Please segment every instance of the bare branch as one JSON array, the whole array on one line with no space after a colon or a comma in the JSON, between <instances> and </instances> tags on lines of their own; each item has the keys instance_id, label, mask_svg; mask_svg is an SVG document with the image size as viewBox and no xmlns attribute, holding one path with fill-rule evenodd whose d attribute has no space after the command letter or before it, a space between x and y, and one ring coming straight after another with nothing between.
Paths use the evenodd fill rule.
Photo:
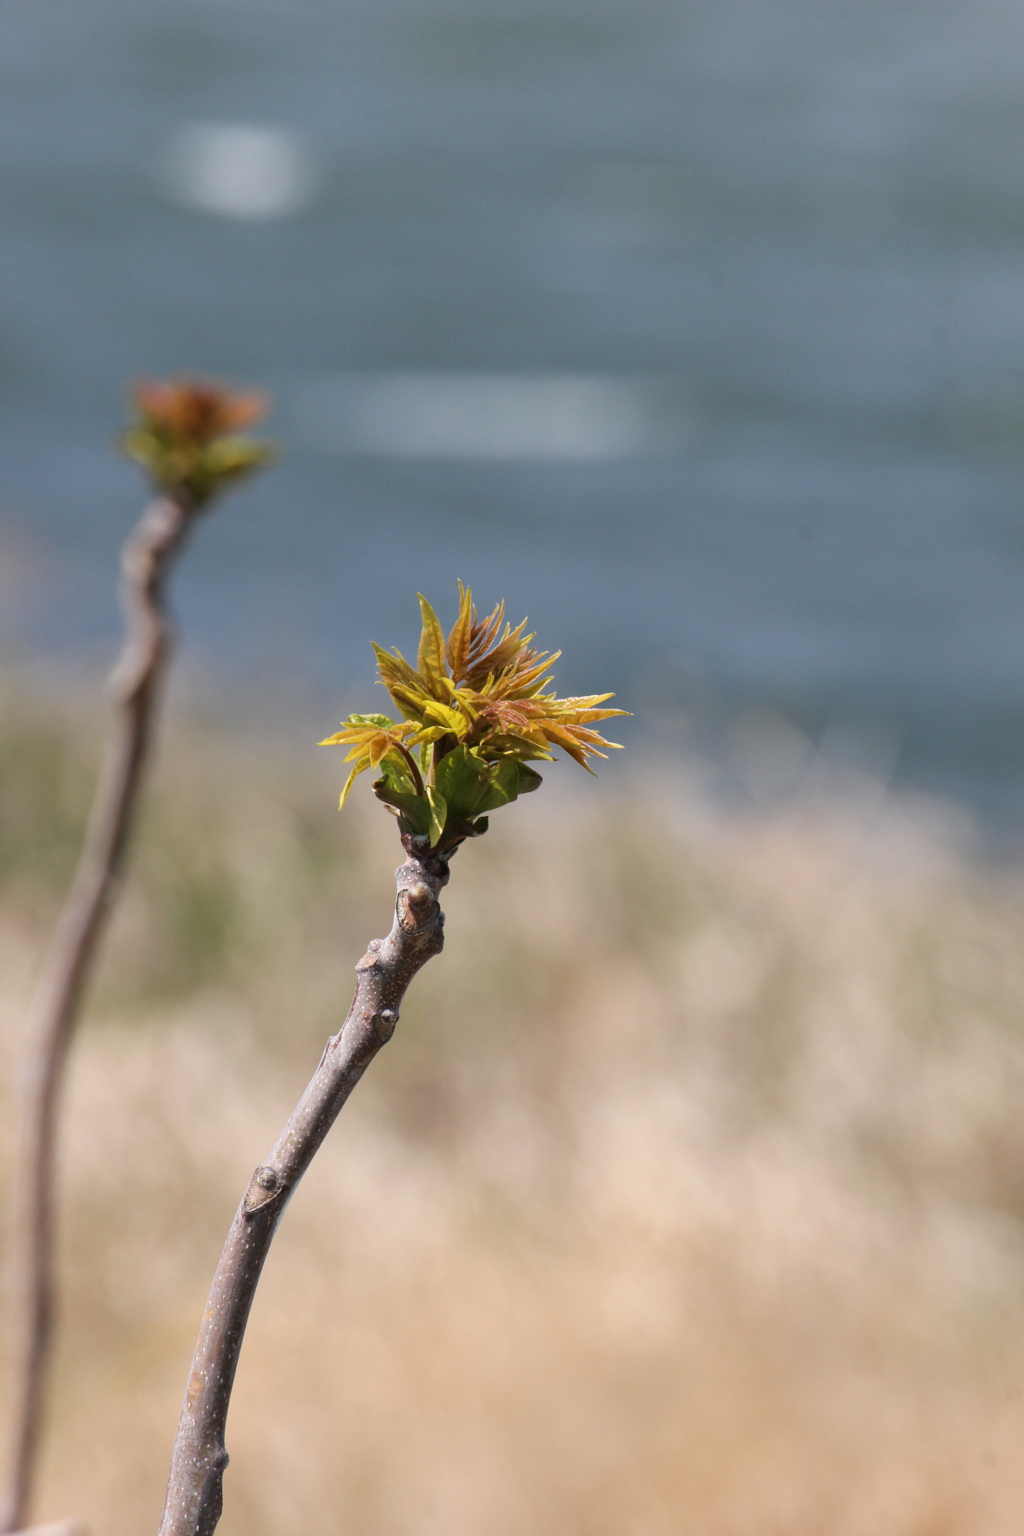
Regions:
<instances>
[{"instance_id":1,"label":"bare branch","mask_svg":"<svg viewBox=\"0 0 1024 1536\"><path fill-rule=\"evenodd\" d=\"M215 1274L193 1360L174 1447L160 1536L211 1536L221 1515L223 1473L227 1463L225 1425L235 1371L253 1297L278 1223L289 1198L367 1065L394 1032L402 998L415 973L443 947L443 918L437 897L449 878L447 861L431 856L424 839L402 838L410 857L396 872L398 891L393 926L386 940L373 940L358 965L355 998L340 1032L328 1041L318 1068L270 1154L254 1173L232 1224Z\"/></svg>"},{"instance_id":2,"label":"bare branch","mask_svg":"<svg viewBox=\"0 0 1024 1536\"><path fill-rule=\"evenodd\" d=\"M127 638L109 684L115 714L110 744L93 802L80 861L46 957L29 1016L21 1168L14 1191L15 1221L12 1250L16 1270L9 1314L15 1353L11 1376L14 1407L9 1484L0 1521L0 1533L16 1532L26 1524L38 1454L45 1374L52 1326L55 1141L59 1103L68 1051L97 946L111 908L144 773L159 689L171 645L171 632L163 604L164 582L194 514L186 496L162 495L148 506L122 551L121 596Z\"/></svg>"}]
</instances>

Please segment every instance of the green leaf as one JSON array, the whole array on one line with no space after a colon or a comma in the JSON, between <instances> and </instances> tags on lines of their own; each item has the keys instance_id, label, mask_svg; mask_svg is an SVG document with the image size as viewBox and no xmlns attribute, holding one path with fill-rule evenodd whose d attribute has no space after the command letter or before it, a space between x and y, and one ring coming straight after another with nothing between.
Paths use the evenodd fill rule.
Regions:
<instances>
[{"instance_id":1,"label":"green leaf","mask_svg":"<svg viewBox=\"0 0 1024 1536\"><path fill-rule=\"evenodd\" d=\"M504 759L492 765L490 779L483 797L475 809L479 811L490 811L512 802L517 798L519 787L518 766L513 759Z\"/></svg>"},{"instance_id":2,"label":"green leaf","mask_svg":"<svg viewBox=\"0 0 1024 1536\"><path fill-rule=\"evenodd\" d=\"M344 724L349 725L371 725L383 728L390 728L396 723L384 714L352 714Z\"/></svg>"},{"instance_id":3,"label":"green leaf","mask_svg":"<svg viewBox=\"0 0 1024 1536\"><path fill-rule=\"evenodd\" d=\"M267 444L240 437L227 437L210 444L203 453L202 466L206 475L213 481L228 480L240 478L271 462L274 457L273 449Z\"/></svg>"},{"instance_id":4,"label":"green leaf","mask_svg":"<svg viewBox=\"0 0 1024 1536\"><path fill-rule=\"evenodd\" d=\"M448 809L445 797L439 792L435 786L427 786L425 792L430 809L429 826L430 847L436 846L443 833Z\"/></svg>"},{"instance_id":5,"label":"green leaf","mask_svg":"<svg viewBox=\"0 0 1024 1536\"><path fill-rule=\"evenodd\" d=\"M374 642L373 647L377 660L379 679L387 689L404 718L418 720L422 719L422 707L424 700L428 697L423 680L419 675L399 653L388 653Z\"/></svg>"},{"instance_id":6,"label":"green leaf","mask_svg":"<svg viewBox=\"0 0 1024 1536\"><path fill-rule=\"evenodd\" d=\"M477 809L483 811L490 811L512 802L520 795L535 790L542 781L540 775L523 763L515 759L500 759L487 794Z\"/></svg>"},{"instance_id":7,"label":"green leaf","mask_svg":"<svg viewBox=\"0 0 1024 1536\"><path fill-rule=\"evenodd\" d=\"M339 810L343 808L350 791L355 780L358 776L366 767L366 763L356 762L351 770L341 793L339 801Z\"/></svg>"},{"instance_id":8,"label":"green leaf","mask_svg":"<svg viewBox=\"0 0 1024 1536\"><path fill-rule=\"evenodd\" d=\"M435 771L435 784L445 797L451 814L460 818L471 818L484 808L484 802L493 777L493 767L463 744L454 749L440 760Z\"/></svg>"},{"instance_id":9,"label":"green leaf","mask_svg":"<svg viewBox=\"0 0 1024 1536\"><path fill-rule=\"evenodd\" d=\"M519 782L518 791L520 795L535 791L543 782L542 776L525 762L518 761Z\"/></svg>"},{"instance_id":10,"label":"green leaf","mask_svg":"<svg viewBox=\"0 0 1024 1536\"><path fill-rule=\"evenodd\" d=\"M422 629L417 660L417 669L421 678L426 682L430 692L435 698L443 700L448 697L444 634L436 614L423 595L418 593L422 618Z\"/></svg>"},{"instance_id":11,"label":"green leaf","mask_svg":"<svg viewBox=\"0 0 1024 1536\"><path fill-rule=\"evenodd\" d=\"M535 790L541 781L540 775L515 758L505 758L489 763L464 743L443 757L435 769L435 785L446 799L449 819L468 820L512 802L521 794Z\"/></svg>"},{"instance_id":12,"label":"green leaf","mask_svg":"<svg viewBox=\"0 0 1024 1536\"><path fill-rule=\"evenodd\" d=\"M415 794L398 791L383 778L373 782L372 787L375 796L384 803L393 807L399 811L401 819L408 824L408 831L418 835L427 834L431 824L431 812L427 801Z\"/></svg>"},{"instance_id":13,"label":"green leaf","mask_svg":"<svg viewBox=\"0 0 1024 1536\"><path fill-rule=\"evenodd\" d=\"M380 761L379 768L382 782L397 793L416 796L416 787L410 775L405 761L397 754L391 754Z\"/></svg>"},{"instance_id":14,"label":"green leaf","mask_svg":"<svg viewBox=\"0 0 1024 1536\"><path fill-rule=\"evenodd\" d=\"M445 732L459 736L466 734L470 722L464 714L438 701L431 700L424 704L424 718L438 722L445 728Z\"/></svg>"}]
</instances>

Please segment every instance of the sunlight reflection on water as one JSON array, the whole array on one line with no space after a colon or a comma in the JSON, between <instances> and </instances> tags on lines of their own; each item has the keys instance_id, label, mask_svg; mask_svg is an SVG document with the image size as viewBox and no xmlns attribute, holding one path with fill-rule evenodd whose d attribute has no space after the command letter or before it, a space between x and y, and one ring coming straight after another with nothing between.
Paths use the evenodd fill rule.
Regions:
<instances>
[{"instance_id":1,"label":"sunlight reflection on water","mask_svg":"<svg viewBox=\"0 0 1024 1536\"><path fill-rule=\"evenodd\" d=\"M338 375L299 389L295 403L307 444L328 452L359 452L391 457L505 461L581 461L635 456L657 448L662 439L644 387L637 382L598 375L533 376L394 372Z\"/></svg>"},{"instance_id":2,"label":"sunlight reflection on water","mask_svg":"<svg viewBox=\"0 0 1024 1536\"><path fill-rule=\"evenodd\" d=\"M240 124L193 123L181 127L166 141L159 169L161 185L171 198L183 205L237 219L250 220L276 219L298 212L309 204L316 190L316 178L310 154L300 137L277 128Z\"/></svg>"}]
</instances>

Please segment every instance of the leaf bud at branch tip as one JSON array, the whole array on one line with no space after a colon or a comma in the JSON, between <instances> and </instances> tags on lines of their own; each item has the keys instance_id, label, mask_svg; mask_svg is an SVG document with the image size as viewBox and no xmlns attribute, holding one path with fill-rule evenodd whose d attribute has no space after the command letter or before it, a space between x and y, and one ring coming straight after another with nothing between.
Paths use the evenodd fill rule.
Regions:
<instances>
[{"instance_id":1,"label":"leaf bud at branch tip","mask_svg":"<svg viewBox=\"0 0 1024 1536\"><path fill-rule=\"evenodd\" d=\"M345 745L351 766L339 802L343 806L356 779L365 771L374 771L373 794L398 818L402 844L410 857L427 863L431 874L440 874L461 843L488 831L489 813L537 789L543 779L531 763L549 761L558 749L592 773L588 760L616 747L592 727L625 711L605 706L612 693L558 698L550 669L560 654L535 650L524 620L513 629L500 602L486 618L479 618L470 590L459 583L459 615L447 638L434 610L421 594L422 633L415 668L398 652L376 647L378 680L387 689L401 719L375 712L351 714L321 745Z\"/></svg>"},{"instance_id":2,"label":"leaf bud at branch tip","mask_svg":"<svg viewBox=\"0 0 1024 1536\"><path fill-rule=\"evenodd\" d=\"M269 405L267 397L258 392L234 392L216 381L190 378L167 381L140 381L131 390L134 419L119 440L123 452L141 465L158 492L185 498L193 511L203 508L224 491L274 460L272 445L245 435L244 429L263 417Z\"/></svg>"}]
</instances>

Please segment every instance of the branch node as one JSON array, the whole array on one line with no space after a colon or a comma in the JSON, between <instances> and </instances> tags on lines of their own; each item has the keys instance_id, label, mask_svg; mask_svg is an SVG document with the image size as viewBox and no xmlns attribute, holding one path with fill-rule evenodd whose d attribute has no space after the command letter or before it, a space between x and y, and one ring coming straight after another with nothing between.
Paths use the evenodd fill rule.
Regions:
<instances>
[{"instance_id":1,"label":"branch node","mask_svg":"<svg viewBox=\"0 0 1024 1536\"><path fill-rule=\"evenodd\" d=\"M250 1215L265 1206L281 1194L283 1184L276 1170L268 1165L262 1165L254 1171L243 1201L244 1210Z\"/></svg>"},{"instance_id":2,"label":"branch node","mask_svg":"<svg viewBox=\"0 0 1024 1536\"><path fill-rule=\"evenodd\" d=\"M425 928L438 915L439 905L430 886L420 880L411 886L400 888L397 905L397 914L400 925L406 933L411 933Z\"/></svg>"},{"instance_id":3,"label":"branch node","mask_svg":"<svg viewBox=\"0 0 1024 1536\"><path fill-rule=\"evenodd\" d=\"M373 1018L373 1026L378 1039L383 1043L388 1042L394 1033L399 1016L397 1009L386 1008Z\"/></svg>"}]
</instances>

